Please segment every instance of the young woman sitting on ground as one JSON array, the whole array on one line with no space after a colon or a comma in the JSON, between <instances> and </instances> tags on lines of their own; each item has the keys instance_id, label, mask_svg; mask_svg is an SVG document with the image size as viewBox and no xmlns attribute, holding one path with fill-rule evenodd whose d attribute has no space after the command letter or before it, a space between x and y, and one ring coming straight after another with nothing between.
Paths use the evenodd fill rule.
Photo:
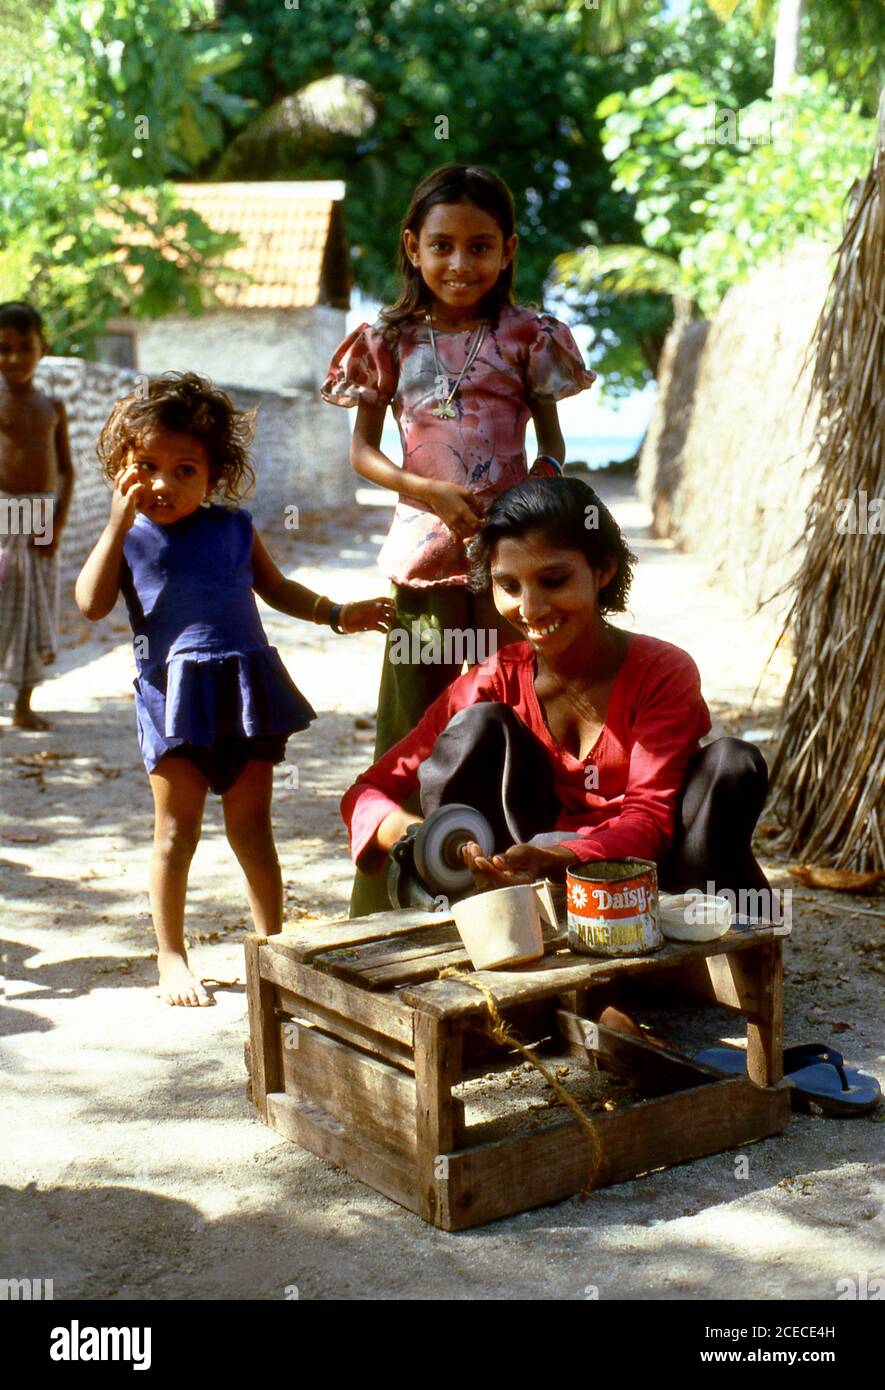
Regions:
<instances>
[{"instance_id":1,"label":"young woman sitting on ground","mask_svg":"<svg viewBox=\"0 0 885 1390\"><path fill-rule=\"evenodd\" d=\"M662 891L771 891L751 849L751 836L766 796L767 767L757 748L733 737L699 746L711 726L695 663L684 650L659 638L623 630L610 623L606 615L625 611L634 560L612 515L589 486L576 478L543 478L521 482L497 499L473 545L471 583L477 591L490 588L497 612L526 637L455 679L406 736L357 779L341 801L355 864L369 874L385 872L388 853L411 826L445 803L466 802L487 816L495 835L495 853L486 858L477 843L462 850L481 888L563 878L569 862L637 858L656 861Z\"/></svg>"}]
</instances>

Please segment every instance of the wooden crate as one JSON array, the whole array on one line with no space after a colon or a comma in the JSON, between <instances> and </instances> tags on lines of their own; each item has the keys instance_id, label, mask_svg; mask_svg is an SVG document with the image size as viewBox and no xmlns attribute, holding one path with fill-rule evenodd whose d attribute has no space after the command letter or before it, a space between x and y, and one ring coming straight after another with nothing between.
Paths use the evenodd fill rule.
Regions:
<instances>
[{"instance_id":1,"label":"wooden crate","mask_svg":"<svg viewBox=\"0 0 885 1390\"><path fill-rule=\"evenodd\" d=\"M250 935L246 943L252 1097L257 1114L278 1132L445 1230L462 1229L573 1195L584 1187L593 1151L584 1128L572 1117L536 1131L487 1141L476 1136L453 1089L477 1067L514 1063L487 1035L488 1007L480 992L457 979L438 979L444 966L471 969L450 916L405 910L299 929L268 939ZM650 1083L658 1094L616 1112L592 1115L602 1154L595 1185L603 1186L781 1132L790 1116L789 1084L782 1080L782 939L765 929L697 945L669 943L652 956L612 960L571 953L562 934L549 935L544 960L521 967L475 974L492 992L502 1015L526 1037L553 1029L572 1056ZM748 1076L724 1077L684 1056L590 1023L583 1012L595 993L622 975L635 976L718 1004L747 1018Z\"/></svg>"}]
</instances>

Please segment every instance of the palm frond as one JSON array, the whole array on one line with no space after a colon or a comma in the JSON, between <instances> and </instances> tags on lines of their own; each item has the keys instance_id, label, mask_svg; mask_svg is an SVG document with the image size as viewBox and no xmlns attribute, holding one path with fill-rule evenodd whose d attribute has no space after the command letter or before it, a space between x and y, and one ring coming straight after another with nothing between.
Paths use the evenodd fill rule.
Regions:
<instances>
[{"instance_id":1,"label":"palm frond","mask_svg":"<svg viewBox=\"0 0 885 1390\"><path fill-rule=\"evenodd\" d=\"M885 629L885 539L876 513L870 526L870 503L885 509L885 240L885 90L880 101L877 148L870 171L854 193L828 300L815 329L812 389L819 405L816 439L821 481L806 522L807 541L786 624L792 631L796 660L782 710L780 747L771 773L777 810L789 832L789 852L802 860L855 870L885 869L885 665L881 635Z\"/></svg>"},{"instance_id":2,"label":"palm frond","mask_svg":"<svg viewBox=\"0 0 885 1390\"><path fill-rule=\"evenodd\" d=\"M341 143L359 140L376 120L376 114L372 91L367 82L352 77L335 75L313 82L273 104L240 132L227 148L215 172L218 179L249 175L258 178L276 176L298 167L303 161L320 156Z\"/></svg>"},{"instance_id":3,"label":"palm frond","mask_svg":"<svg viewBox=\"0 0 885 1390\"><path fill-rule=\"evenodd\" d=\"M686 294L686 282L680 265L674 258L640 245L614 244L601 247L591 246L560 255L554 262L553 272L556 279L585 293L592 289L618 294L631 294L651 292L680 296Z\"/></svg>"}]
</instances>

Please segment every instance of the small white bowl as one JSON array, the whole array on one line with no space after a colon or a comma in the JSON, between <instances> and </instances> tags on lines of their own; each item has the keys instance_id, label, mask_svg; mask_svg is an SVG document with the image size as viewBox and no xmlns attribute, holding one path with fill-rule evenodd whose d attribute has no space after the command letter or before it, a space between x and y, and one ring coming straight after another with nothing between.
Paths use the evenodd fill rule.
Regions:
<instances>
[{"instance_id":1,"label":"small white bowl","mask_svg":"<svg viewBox=\"0 0 885 1390\"><path fill-rule=\"evenodd\" d=\"M659 924L663 935L666 939L685 942L704 942L718 939L726 934L732 925L732 908L729 899L723 896L702 895L698 891L684 894L659 895Z\"/></svg>"}]
</instances>

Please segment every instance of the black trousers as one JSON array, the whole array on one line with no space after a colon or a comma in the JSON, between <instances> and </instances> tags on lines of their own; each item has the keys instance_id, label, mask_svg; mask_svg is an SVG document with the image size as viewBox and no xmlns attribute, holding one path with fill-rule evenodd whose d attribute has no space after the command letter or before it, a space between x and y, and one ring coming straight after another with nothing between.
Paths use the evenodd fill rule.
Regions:
<instances>
[{"instance_id":1,"label":"black trousers","mask_svg":"<svg viewBox=\"0 0 885 1390\"><path fill-rule=\"evenodd\" d=\"M510 707L499 703L480 703L458 712L438 737L432 753L419 770L421 809L425 816L442 805L462 801L480 811L492 825L496 853L552 829L560 812L546 750ZM659 887L666 892L706 891L710 881L717 891L771 890L751 850L752 834L765 800L769 775L765 761L757 747L732 737L722 737L692 755L676 805L673 843L658 865Z\"/></svg>"}]
</instances>

